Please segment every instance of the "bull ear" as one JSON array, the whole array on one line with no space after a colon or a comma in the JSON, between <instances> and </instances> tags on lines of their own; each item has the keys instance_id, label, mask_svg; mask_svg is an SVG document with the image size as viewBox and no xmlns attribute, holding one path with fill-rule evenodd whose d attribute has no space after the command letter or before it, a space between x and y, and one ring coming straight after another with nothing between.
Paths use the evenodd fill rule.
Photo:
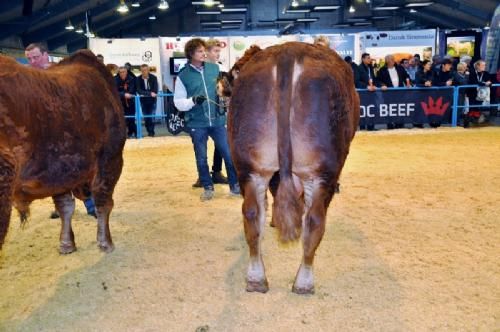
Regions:
<instances>
[{"instance_id":1,"label":"bull ear","mask_svg":"<svg viewBox=\"0 0 500 332\"><path fill-rule=\"evenodd\" d=\"M233 78L233 80L237 79L239 75L240 71L237 69L233 69L231 72L231 74Z\"/></svg>"}]
</instances>

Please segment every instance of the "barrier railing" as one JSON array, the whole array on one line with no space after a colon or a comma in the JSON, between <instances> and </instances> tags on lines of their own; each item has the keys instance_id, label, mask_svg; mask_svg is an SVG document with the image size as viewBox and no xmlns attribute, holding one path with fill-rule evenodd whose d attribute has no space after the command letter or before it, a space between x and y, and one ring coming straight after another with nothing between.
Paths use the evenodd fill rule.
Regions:
<instances>
[{"instance_id":1,"label":"barrier railing","mask_svg":"<svg viewBox=\"0 0 500 332\"><path fill-rule=\"evenodd\" d=\"M378 86L376 91L382 91L382 93L386 91L397 91L399 90L410 91L427 90L425 91L442 90L448 90L453 89L451 124L452 127L456 127L458 120L458 110L468 107L475 108L490 108L495 107L500 108L500 101L494 104L482 105L459 105L459 96L462 92L460 90L481 87L478 85L463 85L461 86L429 87L399 87L382 89ZM146 118L162 118L167 119L168 115L165 111L159 115L158 114L144 115L141 107L140 98L147 97L147 96L134 95L135 105L135 115L129 115L124 118L135 118L137 130L137 138L143 138L142 121ZM166 97L172 97L173 93L166 93L159 91L157 95L157 99L162 99ZM367 89L355 89L359 92L369 91ZM491 87L500 87L500 84L492 84Z\"/></svg>"},{"instance_id":2,"label":"barrier railing","mask_svg":"<svg viewBox=\"0 0 500 332\"><path fill-rule=\"evenodd\" d=\"M489 108L500 107L500 103L490 103L486 105L477 105L473 104L469 105L460 105L459 100L460 94L464 94L463 88L464 89L481 87L478 85L463 85L461 86L455 86L433 87L401 87L387 88L383 89L379 87L375 90L383 93L387 91L416 91L423 90L427 91L446 90L451 90L453 91L451 107L451 126L456 128L458 121L458 110L468 107L479 108ZM368 92L368 89L355 89L359 92ZM500 84L493 84L489 87L500 87ZM490 95L490 100L494 97Z\"/></svg>"},{"instance_id":3,"label":"barrier railing","mask_svg":"<svg viewBox=\"0 0 500 332\"><path fill-rule=\"evenodd\" d=\"M143 115L140 99L148 96L134 95L135 111L135 115L126 115L125 118L135 118L136 126L137 138L143 138L142 129L142 123L143 119L148 118L154 118L152 119L161 118L167 118L169 115L164 112L159 115L154 113L150 115ZM166 97L170 97L174 95L171 93L165 93L160 90L157 94L157 100L161 100Z\"/></svg>"}]
</instances>

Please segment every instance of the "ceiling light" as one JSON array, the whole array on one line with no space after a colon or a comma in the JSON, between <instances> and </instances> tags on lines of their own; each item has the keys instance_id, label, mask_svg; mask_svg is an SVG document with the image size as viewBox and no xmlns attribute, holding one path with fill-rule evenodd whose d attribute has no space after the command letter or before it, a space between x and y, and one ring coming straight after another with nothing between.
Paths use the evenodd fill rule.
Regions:
<instances>
[{"instance_id":1,"label":"ceiling light","mask_svg":"<svg viewBox=\"0 0 500 332\"><path fill-rule=\"evenodd\" d=\"M314 6L313 9L314 11L329 10L335 10L341 7L337 5L317 5L319 6Z\"/></svg>"},{"instance_id":2,"label":"ceiling light","mask_svg":"<svg viewBox=\"0 0 500 332\"><path fill-rule=\"evenodd\" d=\"M358 26L364 26L371 25L371 23L369 22L357 22L353 23L353 25Z\"/></svg>"},{"instance_id":3,"label":"ceiling light","mask_svg":"<svg viewBox=\"0 0 500 332\"><path fill-rule=\"evenodd\" d=\"M414 9L410 9L409 13L410 12L411 13L415 13L418 11Z\"/></svg>"},{"instance_id":4,"label":"ceiling light","mask_svg":"<svg viewBox=\"0 0 500 332\"><path fill-rule=\"evenodd\" d=\"M156 16L154 15L152 15L147 18L150 20L156 20Z\"/></svg>"},{"instance_id":5,"label":"ceiling light","mask_svg":"<svg viewBox=\"0 0 500 332\"><path fill-rule=\"evenodd\" d=\"M68 22L66 26L65 27L66 30L70 31L75 29L75 28L72 24L70 20L68 18Z\"/></svg>"},{"instance_id":6,"label":"ceiling light","mask_svg":"<svg viewBox=\"0 0 500 332\"><path fill-rule=\"evenodd\" d=\"M320 18L299 18L295 21L300 22L315 22Z\"/></svg>"},{"instance_id":7,"label":"ceiling light","mask_svg":"<svg viewBox=\"0 0 500 332\"><path fill-rule=\"evenodd\" d=\"M215 4L213 0L205 0L204 3L205 6L210 7L214 5Z\"/></svg>"},{"instance_id":8,"label":"ceiling light","mask_svg":"<svg viewBox=\"0 0 500 332\"><path fill-rule=\"evenodd\" d=\"M240 19L236 20L222 20L221 23L224 24L241 24L242 22L242 20Z\"/></svg>"},{"instance_id":9,"label":"ceiling light","mask_svg":"<svg viewBox=\"0 0 500 332\"><path fill-rule=\"evenodd\" d=\"M247 8L245 7L238 7L228 8L226 7L221 9L222 12L246 12L247 10Z\"/></svg>"},{"instance_id":10,"label":"ceiling light","mask_svg":"<svg viewBox=\"0 0 500 332\"><path fill-rule=\"evenodd\" d=\"M89 38L95 38L95 34L93 32L89 32L85 35Z\"/></svg>"},{"instance_id":11,"label":"ceiling light","mask_svg":"<svg viewBox=\"0 0 500 332\"><path fill-rule=\"evenodd\" d=\"M348 18L347 21L350 22L364 22L368 19L364 18Z\"/></svg>"},{"instance_id":12,"label":"ceiling light","mask_svg":"<svg viewBox=\"0 0 500 332\"><path fill-rule=\"evenodd\" d=\"M297 0L293 0L291 3L291 6L294 7L298 7L299 6L299 2Z\"/></svg>"},{"instance_id":13,"label":"ceiling light","mask_svg":"<svg viewBox=\"0 0 500 332\"><path fill-rule=\"evenodd\" d=\"M221 25L221 22L219 21L203 21L205 22L200 22L201 25L206 26L217 26Z\"/></svg>"},{"instance_id":14,"label":"ceiling light","mask_svg":"<svg viewBox=\"0 0 500 332\"><path fill-rule=\"evenodd\" d=\"M222 25L222 27L220 28L225 29L239 29L242 27L239 25Z\"/></svg>"},{"instance_id":15,"label":"ceiling light","mask_svg":"<svg viewBox=\"0 0 500 332\"><path fill-rule=\"evenodd\" d=\"M84 31L82 27L80 26L74 31L77 33L82 34Z\"/></svg>"},{"instance_id":16,"label":"ceiling light","mask_svg":"<svg viewBox=\"0 0 500 332\"><path fill-rule=\"evenodd\" d=\"M117 11L122 14L127 13L129 10L128 6L125 4L124 0L120 0L120 4L117 8Z\"/></svg>"},{"instance_id":17,"label":"ceiling light","mask_svg":"<svg viewBox=\"0 0 500 332\"><path fill-rule=\"evenodd\" d=\"M378 7L374 7L373 10L394 10L399 9L399 6L376 6Z\"/></svg>"},{"instance_id":18,"label":"ceiling light","mask_svg":"<svg viewBox=\"0 0 500 332\"><path fill-rule=\"evenodd\" d=\"M158 6L159 9L161 10L165 10L169 8L169 5L167 1L163 0L161 0Z\"/></svg>"},{"instance_id":19,"label":"ceiling light","mask_svg":"<svg viewBox=\"0 0 500 332\"><path fill-rule=\"evenodd\" d=\"M339 27L337 28L346 27L350 27L350 25L348 24L336 24L331 26L335 27Z\"/></svg>"},{"instance_id":20,"label":"ceiling light","mask_svg":"<svg viewBox=\"0 0 500 332\"><path fill-rule=\"evenodd\" d=\"M223 5L222 3L218 5L219 8L223 8L224 7L224 3Z\"/></svg>"},{"instance_id":21,"label":"ceiling light","mask_svg":"<svg viewBox=\"0 0 500 332\"><path fill-rule=\"evenodd\" d=\"M201 15L216 15L221 14L221 11L213 10L211 11L196 11L196 14Z\"/></svg>"},{"instance_id":22,"label":"ceiling light","mask_svg":"<svg viewBox=\"0 0 500 332\"><path fill-rule=\"evenodd\" d=\"M140 7L140 2L138 1L134 1L131 5L131 6L136 8L139 7Z\"/></svg>"},{"instance_id":23,"label":"ceiling light","mask_svg":"<svg viewBox=\"0 0 500 332\"><path fill-rule=\"evenodd\" d=\"M349 9L350 14L351 13L354 13L355 12L355 8L351 5Z\"/></svg>"},{"instance_id":24,"label":"ceiling light","mask_svg":"<svg viewBox=\"0 0 500 332\"><path fill-rule=\"evenodd\" d=\"M407 7L422 7L429 6L435 3L433 2L420 2L418 3L409 3L404 6Z\"/></svg>"},{"instance_id":25,"label":"ceiling light","mask_svg":"<svg viewBox=\"0 0 500 332\"><path fill-rule=\"evenodd\" d=\"M311 9L305 8L303 9L288 9L287 8L286 13L308 13L312 10Z\"/></svg>"},{"instance_id":26,"label":"ceiling light","mask_svg":"<svg viewBox=\"0 0 500 332\"><path fill-rule=\"evenodd\" d=\"M365 0L366 4L370 4L372 2L369 0Z\"/></svg>"},{"instance_id":27,"label":"ceiling light","mask_svg":"<svg viewBox=\"0 0 500 332\"><path fill-rule=\"evenodd\" d=\"M213 4L211 5L218 5L222 3L220 1L210 0L212 1L204 0L202 1L191 1L192 5L206 5L208 1L209 2Z\"/></svg>"},{"instance_id":28,"label":"ceiling light","mask_svg":"<svg viewBox=\"0 0 500 332\"><path fill-rule=\"evenodd\" d=\"M372 16L371 19L374 20L381 20L390 18L393 16Z\"/></svg>"}]
</instances>

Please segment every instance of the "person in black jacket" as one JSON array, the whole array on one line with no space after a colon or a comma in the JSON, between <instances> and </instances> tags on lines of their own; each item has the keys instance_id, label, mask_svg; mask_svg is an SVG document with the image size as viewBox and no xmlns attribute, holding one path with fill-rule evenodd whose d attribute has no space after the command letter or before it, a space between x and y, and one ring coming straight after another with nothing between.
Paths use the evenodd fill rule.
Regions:
<instances>
[{"instance_id":1,"label":"person in black jacket","mask_svg":"<svg viewBox=\"0 0 500 332\"><path fill-rule=\"evenodd\" d=\"M135 116L135 101L134 97L136 93L136 79L129 74L126 67L124 66L118 68L118 73L115 77L116 84L120 97L125 116ZM127 125L128 131L128 138L137 137L137 129L136 125L135 118L126 117L125 120Z\"/></svg>"},{"instance_id":2,"label":"person in black jacket","mask_svg":"<svg viewBox=\"0 0 500 332\"><path fill-rule=\"evenodd\" d=\"M472 105L482 105L485 100L490 98L484 98L478 93L478 89L484 88L484 92L490 93L490 88L485 89L485 87L490 87L492 83L492 78L490 74L486 71L486 64L484 60L479 60L474 63L474 71L470 73L469 78L469 84L474 85L478 85L480 88L471 88L467 89L467 95L469 98L469 105L472 107L464 120L464 128L468 127L470 122L474 120L478 120L480 118L481 112L485 108L473 108Z\"/></svg>"},{"instance_id":3,"label":"person in black jacket","mask_svg":"<svg viewBox=\"0 0 500 332\"><path fill-rule=\"evenodd\" d=\"M417 71L415 78L415 83L417 87L431 87L433 81L434 73L432 70L431 63L429 60L425 60L422 62L422 66L421 70Z\"/></svg>"},{"instance_id":4,"label":"person in black jacket","mask_svg":"<svg viewBox=\"0 0 500 332\"><path fill-rule=\"evenodd\" d=\"M356 69L354 73L355 75L355 87L358 89L367 89L372 92L376 90L375 78L376 79L373 67L371 63L371 59L370 54L366 53L362 53L361 63ZM365 125L360 125L360 129L366 129L370 131L374 130L374 123L368 123ZM364 120L368 122L370 120L366 119Z\"/></svg>"},{"instance_id":5,"label":"person in black jacket","mask_svg":"<svg viewBox=\"0 0 500 332\"><path fill-rule=\"evenodd\" d=\"M441 63L440 69L438 73L434 75L432 85L435 86L451 86L453 83L453 77L452 66L453 64L452 60L448 59L444 59Z\"/></svg>"},{"instance_id":6,"label":"person in black jacket","mask_svg":"<svg viewBox=\"0 0 500 332\"><path fill-rule=\"evenodd\" d=\"M398 65L396 63L393 55L387 55L385 58L385 64L378 72L377 76L378 84L384 89L395 87L411 87L410 80L409 76L405 69ZM400 128L404 128L404 123L400 122L395 123L388 123L387 126L388 129Z\"/></svg>"},{"instance_id":7,"label":"person in black jacket","mask_svg":"<svg viewBox=\"0 0 500 332\"><path fill-rule=\"evenodd\" d=\"M151 74L149 68L148 64L142 64L141 67L141 74L136 80L136 88L137 92L140 96L142 112L145 117L145 124L147 132L149 137L155 137L154 122L152 116L156 106L156 99L158 91L158 81L155 75Z\"/></svg>"}]
</instances>

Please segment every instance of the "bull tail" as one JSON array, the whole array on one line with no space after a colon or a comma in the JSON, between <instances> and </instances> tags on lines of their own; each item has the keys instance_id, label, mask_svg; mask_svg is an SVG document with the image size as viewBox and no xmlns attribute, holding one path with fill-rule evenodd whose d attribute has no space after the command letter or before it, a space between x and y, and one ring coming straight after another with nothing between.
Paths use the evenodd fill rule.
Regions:
<instances>
[{"instance_id":1,"label":"bull tail","mask_svg":"<svg viewBox=\"0 0 500 332\"><path fill-rule=\"evenodd\" d=\"M272 223L279 229L279 237L282 242L287 242L299 239L301 231L301 221L303 206L300 196L294 184L292 173L292 168L293 156L291 144L290 115L294 85L294 69L295 57L291 54L287 54L277 63L277 88L279 92L277 98L278 122L278 147L279 169L279 184L274 201L273 206Z\"/></svg>"}]
</instances>

